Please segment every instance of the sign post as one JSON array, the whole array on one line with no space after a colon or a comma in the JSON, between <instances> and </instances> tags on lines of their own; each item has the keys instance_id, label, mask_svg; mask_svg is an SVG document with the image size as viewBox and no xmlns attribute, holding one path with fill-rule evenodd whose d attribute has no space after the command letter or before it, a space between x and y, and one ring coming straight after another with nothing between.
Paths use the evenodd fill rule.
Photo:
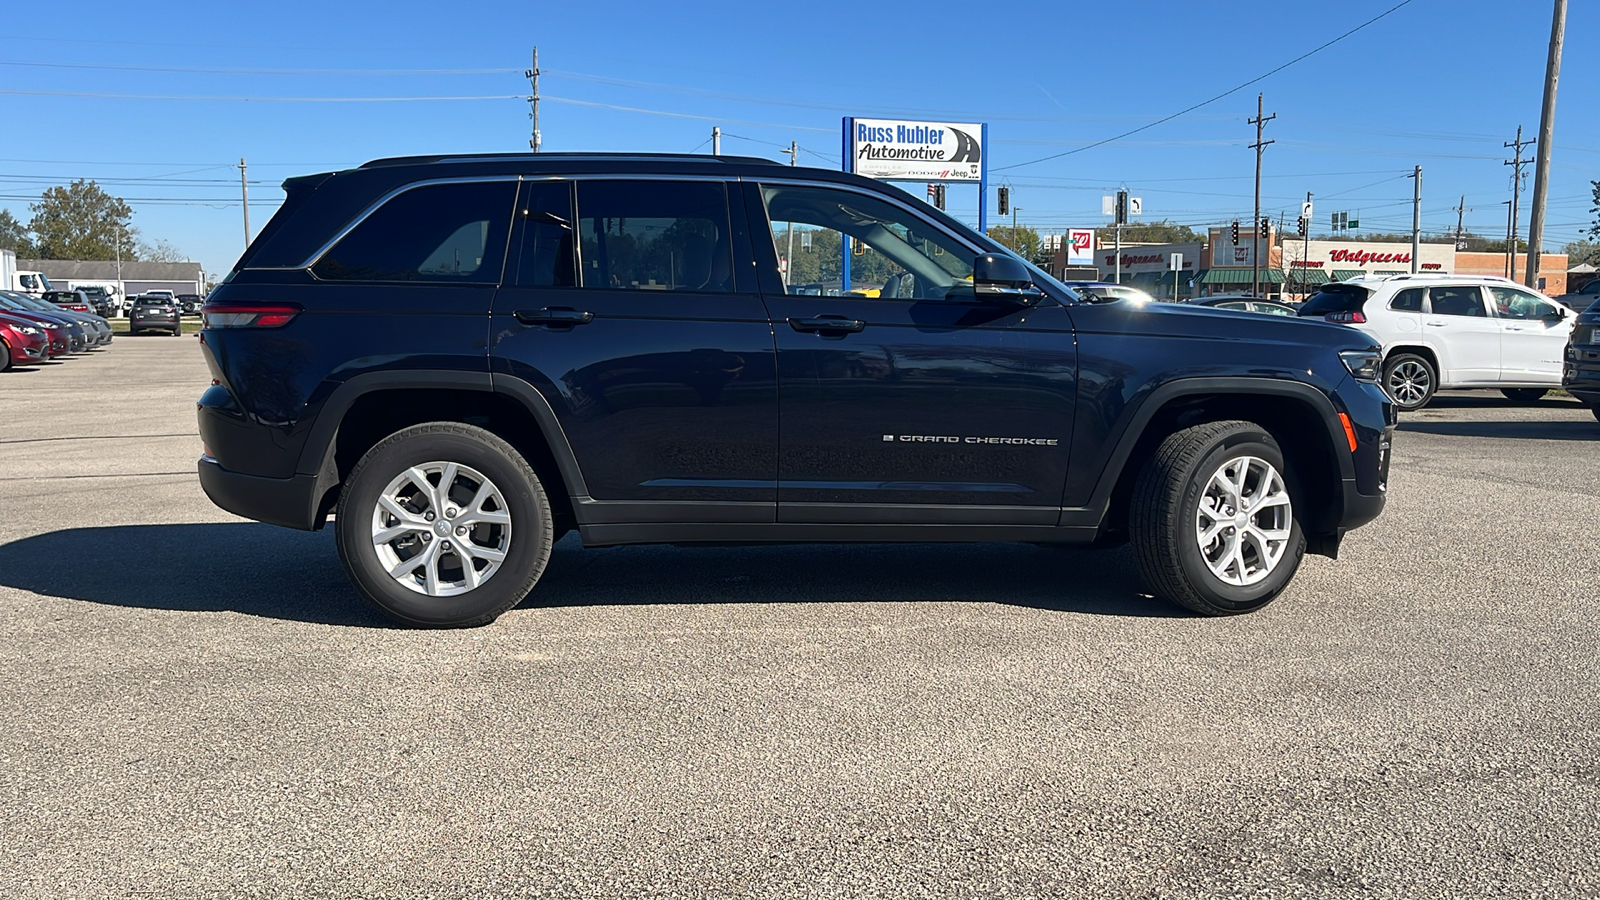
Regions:
<instances>
[{"instance_id":1,"label":"sign post","mask_svg":"<svg viewBox=\"0 0 1600 900\"><path fill-rule=\"evenodd\" d=\"M1173 302L1180 302L1179 291L1179 279L1183 266L1184 255L1181 253L1171 253L1169 261L1169 267L1173 274L1174 287L1173 296Z\"/></svg>"}]
</instances>

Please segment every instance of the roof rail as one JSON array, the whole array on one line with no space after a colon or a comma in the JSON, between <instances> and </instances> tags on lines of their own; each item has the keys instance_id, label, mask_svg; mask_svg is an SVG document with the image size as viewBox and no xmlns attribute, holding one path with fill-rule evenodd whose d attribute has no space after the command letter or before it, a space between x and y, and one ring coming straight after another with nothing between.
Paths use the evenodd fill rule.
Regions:
<instances>
[{"instance_id":1,"label":"roof rail","mask_svg":"<svg viewBox=\"0 0 1600 900\"><path fill-rule=\"evenodd\" d=\"M381 158L366 162L360 168L368 168L445 163L466 163L548 159L576 161L588 160L603 161L613 160L632 161L668 161L783 166L779 162L765 158L741 156L667 153L602 153L588 152L552 153L508 152L481 154L444 154Z\"/></svg>"},{"instance_id":2,"label":"roof rail","mask_svg":"<svg viewBox=\"0 0 1600 900\"><path fill-rule=\"evenodd\" d=\"M1503 282L1509 284L1520 284L1514 280L1501 276L1466 273L1430 272L1426 273L1407 273L1392 275L1382 275L1360 276L1364 278L1372 278L1390 281L1419 280L1435 280L1444 279L1449 280L1467 278L1481 280Z\"/></svg>"}]
</instances>

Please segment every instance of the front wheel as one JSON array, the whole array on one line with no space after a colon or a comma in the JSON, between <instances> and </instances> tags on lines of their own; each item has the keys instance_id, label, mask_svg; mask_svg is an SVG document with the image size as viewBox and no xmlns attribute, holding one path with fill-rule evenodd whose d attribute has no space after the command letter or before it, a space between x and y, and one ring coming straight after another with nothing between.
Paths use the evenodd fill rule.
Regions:
<instances>
[{"instance_id":1,"label":"front wheel","mask_svg":"<svg viewBox=\"0 0 1600 900\"><path fill-rule=\"evenodd\" d=\"M1286 464L1276 440L1260 426L1246 421L1219 421L1192 427L1167 436L1136 481L1129 512L1129 529L1142 577L1153 593L1201 614L1215 616L1252 612L1277 598L1290 580L1304 555L1305 543L1295 511Z\"/></svg>"},{"instance_id":2,"label":"front wheel","mask_svg":"<svg viewBox=\"0 0 1600 900\"><path fill-rule=\"evenodd\" d=\"M1546 396L1548 389L1530 388L1507 388L1500 390L1502 394L1512 402L1523 405L1530 405L1538 402Z\"/></svg>"},{"instance_id":3,"label":"front wheel","mask_svg":"<svg viewBox=\"0 0 1600 900\"><path fill-rule=\"evenodd\" d=\"M1398 408L1405 411L1421 409L1431 400L1437 388L1437 374L1433 366L1425 357L1412 353L1398 353L1386 360L1383 369L1383 384L1386 392Z\"/></svg>"},{"instance_id":4,"label":"front wheel","mask_svg":"<svg viewBox=\"0 0 1600 900\"><path fill-rule=\"evenodd\" d=\"M551 510L541 482L524 458L504 440L484 429L460 423L431 422L408 427L389 436L366 453L351 472L340 497L335 527L337 549L349 577L365 598L403 623L433 627L460 627L487 624L522 600L538 580L550 556L553 532Z\"/></svg>"}]
</instances>

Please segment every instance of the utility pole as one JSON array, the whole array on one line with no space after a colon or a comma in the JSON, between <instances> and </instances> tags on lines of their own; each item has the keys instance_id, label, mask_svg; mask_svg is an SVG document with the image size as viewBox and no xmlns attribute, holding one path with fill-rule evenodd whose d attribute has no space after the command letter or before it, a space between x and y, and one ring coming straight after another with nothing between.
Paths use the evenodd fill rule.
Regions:
<instances>
[{"instance_id":1,"label":"utility pole","mask_svg":"<svg viewBox=\"0 0 1600 900\"><path fill-rule=\"evenodd\" d=\"M714 126L712 130L712 155L720 155L721 139L721 132L719 126Z\"/></svg>"},{"instance_id":2,"label":"utility pole","mask_svg":"<svg viewBox=\"0 0 1600 900\"><path fill-rule=\"evenodd\" d=\"M1553 144L1553 127L1557 89L1564 37L1567 0L1555 0L1537 149L1533 199L1530 214L1530 232L1525 285L1537 290L1545 217L1547 184Z\"/></svg>"},{"instance_id":3,"label":"utility pole","mask_svg":"<svg viewBox=\"0 0 1600 900\"><path fill-rule=\"evenodd\" d=\"M1462 250L1463 223L1465 208L1465 198L1463 194L1456 210L1458 214L1458 223L1455 238L1455 248L1458 252Z\"/></svg>"},{"instance_id":4,"label":"utility pole","mask_svg":"<svg viewBox=\"0 0 1600 900\"><path fill-rule=\"evenodd\" d=\"M1309 278L1309 243L1312 221L1312 192L1307 191L1304 220L1302 267L1302 300L1309 294L1310 283Z\"/></svg>"},{"instance_id":5,"label":"utility pole","mask_svg":"<svg viewBox=\"0 0 1600 900\"><path fill-rule=\"evenodd\" d=\"M1511 220L1507 251L1510 259L1510 269L1508 275L1514 282L1516 278L1516 265L1518 224L1520 200L1520 186L1522 179L1522 167L1528 162L1522 158L1523 148L1538 143L1532 140L1523 141L1521 137L1522 129L1519 125L1515 142L1505 142L1504 147L1511 147L1515 149L1514 159L1503 163L1514 167L1513 184L1513 195L1511 205Z\"/></svg>"},{"instance_id":6,"label":"utility pole","mask_svg":"<svg viewBox=\"0 0 1600 900\"><path fill-rule=\"evenodd\" d=\"M793 221L787 223L787 254L785 258L784 277L783 281L786 289L790 283L790 274L792 270L794 257L793 252L794 240ZM791 141L791 146L788 151L791 159L791 167L797 166L797 153L798 149L796 141Z\"/></svg>"},{"instance_id":7,"label":"utility pole","mask_svg":"<svg viewBox=\"0 0 1600 900\"><path fill-rule=\"evenodd\" d=\"M1508 207L1506 231L1505 267L1503 272L1507 278L1511 277L1511 269L1514 256L1512 237L1513 222L1512 217L1512 200L1500 202Z\"/></svg>"},{"instance_id":8,"label":"utility pole","mask_svg":"<svg viewBox=\"0 0 1600 900\"><path fill-rule=\"evenodd\" d=\"M241 189L243 214L244 246L247 250L251 240L251 231L249 219L247 178L246 177L246 160L242 157L238 167L241 173ZM120 261L119 263L119 281L120 279Z\"/></svg>"},{"instance_id":9,"label":"utility pole","mask_svg":"<svg viewBox=\"0 0 1600 900\"><path fill-rule=\"evenodd\" d=\"M1420 222L1421 200L1422 166L1416 165L1412 177L1414 182L1413 220L1412 237L1411 271L1414 275L1420 271Z\"/></svg>"},{"instance_id":10,"label":"utility pole","mask_svg":"<svg viewBox=\"0 0 1600 900\"><path fill-rule=\"evenodd\" d=\"M532 67L525 72L525 76L530 80L531 88L531 95L529 99L531 108L530 117L532 121L532 132L530 140L530 147L533 153L537 153L541 151L542 137L539 125L539 104L540 98L538 84L540 72L538 64L538 50L535 45L532 52Z\"/></svg>"},{"instance_id":11,"label":"utility pole","mask_svg":"<svg viewBox=\"0 0 1600 900\"><path fill-rule=\"evenodd\" d=\"M1259 296L1260 276L1260 242L1261 220L1260 209L1262 156L1264 149L1275 141L1263 141L1263 128L1266 123L1276 118L1276 114L1269 116L1263 116L1263 105L1264 95L1258 93L1258 109L1257 116L1247 121L1256 126L1256 142L1249 146L1256 151L1255 184L1255 210L1252 225L1252 296Z\"/></svg>"}]
</instances>

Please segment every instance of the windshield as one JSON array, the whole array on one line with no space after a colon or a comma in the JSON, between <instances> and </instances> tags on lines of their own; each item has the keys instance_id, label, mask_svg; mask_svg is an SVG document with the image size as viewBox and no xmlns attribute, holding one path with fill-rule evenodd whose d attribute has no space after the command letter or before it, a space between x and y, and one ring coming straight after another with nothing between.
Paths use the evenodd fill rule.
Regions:
<instances>
[{"instance_id":1,"label":"windshield","mask_svg":"<svg viewBox=\"0 0 1600 900\"><path fill-rule=\"evenodd\" d=\"M1334 283L1323 287L1299 308L1298 315L1302 317L1322 317L1332 313L1353 312L1361 309L1369 296L1367 289L1357 285Z\"/></svg>"}]
</instances>

